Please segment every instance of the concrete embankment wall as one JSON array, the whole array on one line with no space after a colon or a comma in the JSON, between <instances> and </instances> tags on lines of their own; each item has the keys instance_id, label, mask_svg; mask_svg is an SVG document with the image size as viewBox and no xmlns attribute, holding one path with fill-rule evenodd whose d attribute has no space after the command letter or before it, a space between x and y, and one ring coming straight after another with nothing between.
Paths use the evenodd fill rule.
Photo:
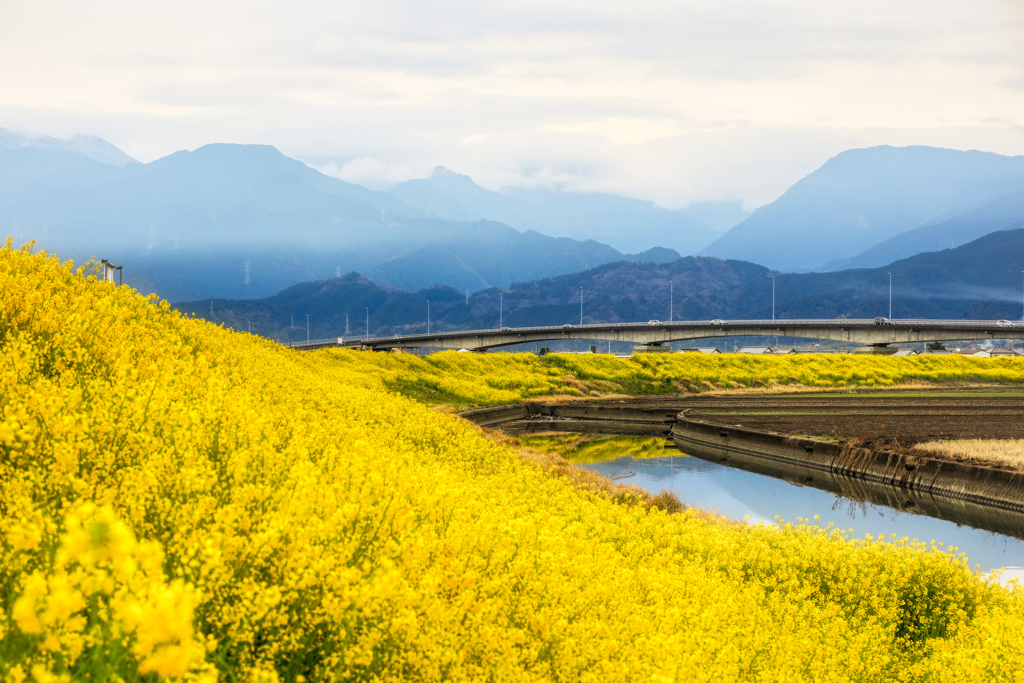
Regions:
<instances>
[{"instance_id":1,"label":"concrete embankment wall","mask_svg":"<svg viewBox=\"0 0 1024 683\"><path fill-rule=\"evenodd\" d=\"M864 501L942 519L1024 539L1024 473L891 452L873 450L690 419L668 407L615 404L611 405L530 403L468 411L461 415L481 426L498 427L509 432L566 432L629 435L664 435L672 438L682 453L840 495L853 501Z\"/></svg>"},{"instance_id":2,"label":"concrete embankment wall","mask_svg":"<svg viewBox=\"0 0 1024 683\"><path fill-rule=\"evenodd\" d=\"M785 467L861 480L1024 513L1024 472L998 469L958 462L855 447L714 424L682 418L672 427L672 438L682 452L713 461L748 469L771 462Z\"/></svg>"}]
</instances>

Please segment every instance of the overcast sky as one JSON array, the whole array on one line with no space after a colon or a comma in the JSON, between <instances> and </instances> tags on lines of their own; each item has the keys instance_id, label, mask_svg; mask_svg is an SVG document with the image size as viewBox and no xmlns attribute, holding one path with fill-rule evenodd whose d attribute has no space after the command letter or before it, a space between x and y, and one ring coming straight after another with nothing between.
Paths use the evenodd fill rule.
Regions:
<instances>
[{"instance_id":1,"label":"overcast sky","mask_svg":"<svg viewBox=\"0 0 1024 683\"><path fill-rule=\"evenodd\" d=\"M79 132L99 135L143 161L213 142L265 143L343 179L377 186L427 174L438 164L469 175L486 187L556 183L568 189L613 191L675 207L699 200L742 199L749 208L762 205L842 149L879 144L918 144L1024 154L1024 15L1021 0L868 0L840 3L811 0L721 0L698 2L558 2L351 2L304 0L281 2L140 1L0 0L0 127L66 138Z\"/></svg>"}]
</instances>

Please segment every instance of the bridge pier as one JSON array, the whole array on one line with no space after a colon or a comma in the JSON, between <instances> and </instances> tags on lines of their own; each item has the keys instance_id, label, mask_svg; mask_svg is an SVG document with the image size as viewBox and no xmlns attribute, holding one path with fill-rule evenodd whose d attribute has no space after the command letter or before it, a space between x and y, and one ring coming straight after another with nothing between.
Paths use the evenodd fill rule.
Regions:
<instances>
[{"instance_id":1,"label":"bridge pier","mask_svg":"<svg viewBox=\"0 0 1024 683\"><path fill-rule=\"evenodd\" d=\"M892 355L898 352L898 348L887 344L873 344L866 346L858 347L854 349L854 354Z\"/></svg>"}]
</instances>

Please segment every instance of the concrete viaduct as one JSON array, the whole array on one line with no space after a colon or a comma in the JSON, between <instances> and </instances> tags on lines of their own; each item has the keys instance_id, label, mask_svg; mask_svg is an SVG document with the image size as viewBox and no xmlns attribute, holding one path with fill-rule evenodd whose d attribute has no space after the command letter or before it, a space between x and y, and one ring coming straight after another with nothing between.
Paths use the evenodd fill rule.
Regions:
<instances>
[{"instance_id":1,"label":"concrete viaduct","mask_svg":"<svg viewBox=\"0 0 1024 683\"><path fill-rule=\"evenodd\" d=\"M518 344L572 339L625 342L652 347L661 346L669 342L748 336L771 336L805 338L854 343L866 346L884 347L890 344L977 339L1024 339L1024 322L941 320L890 320L876 319L786 320L723 320L571 325L458 331L385 337L335 338L292 343L291 347L310 350L329 347L383 350L418 347L479 350Z\"/></svg>"}]
</instances>

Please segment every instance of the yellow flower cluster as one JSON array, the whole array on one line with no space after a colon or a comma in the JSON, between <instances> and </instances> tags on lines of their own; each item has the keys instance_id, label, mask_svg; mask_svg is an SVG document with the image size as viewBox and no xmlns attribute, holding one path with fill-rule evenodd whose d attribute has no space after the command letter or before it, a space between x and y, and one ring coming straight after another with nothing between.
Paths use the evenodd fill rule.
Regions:
<instances>
[{"instance_id":1,"label":"yellow flower cluster","mask_svg":"<svg viewBox=\"0 0 1024 683\"><path fill-rule=\"evenodd\" d=\"M698 384L705 382L753 387L773 382L825 387L842 386L886 386L916 380L939 382L971 380L975 381L1024 383L1024 358L974 358L955 355L924 355L904 357L840 354L801 354L781 355L666 353L662 354L638 354L631 359L620 359L601 354L559 355L552 358L568 372L583 380L603 380Z\"/></svg>"},{"instance_id":2,"label":"yellow flower cluster","mask_svg":"<svg viewBox=\"0 0 1024 683\"><path fill-rule=\"evenodd\" d=\"M736 387L765 387L774 384L819 387L885 387L912 381L946 382L964 381L1024 383L1024 358L999 358L983 359L951 355L929 355L908 357L838 354L763 355L674 353L670 354L638 354L631 359L602 354L551 354L543 358L527 353L499 353L481 354L446 351L426 357L392 353L362 354L332 349L321 354L346 371L351 381L368 387L382 384L389 389L429 403L450 403L460 407L513 403L534 397L556 394L580 395L589 392L635 394L666 393Z\"/></svg>"},{"instance_id":3,"label":"yellow flower cluster","mask_svg":"<svg viewBox=\"0 0 1024 683\"><path fill-rule=\"evenodd\" d=\"M394 380L466 383L495 363L521 364L513 395L535 390L534 377L558 377L524 359L450 355L429 362L392 355L350 352L301 353L198 321L52 259L9 249L0 250L0 570L0 678L4 681L202 679L253 681L401 680L758 681L1011 681L1024 667L1024 596L972 573L961 557L921 544L852 539L814 526L747 527L619 503L545 473L467 424L388 390ZM495 390L489 380L477 383L482 397Z\"/></svg>"}]
</instances>

